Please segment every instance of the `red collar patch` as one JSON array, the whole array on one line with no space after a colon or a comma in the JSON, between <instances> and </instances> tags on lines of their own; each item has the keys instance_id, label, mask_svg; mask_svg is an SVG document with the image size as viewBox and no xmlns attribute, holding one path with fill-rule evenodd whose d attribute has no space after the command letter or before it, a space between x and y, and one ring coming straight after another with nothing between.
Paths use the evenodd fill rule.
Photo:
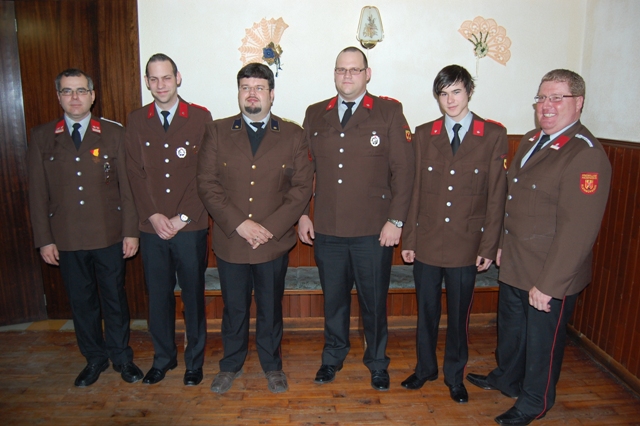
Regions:
<instances>
[{"instance_id":1,"label":"red collar patch","mask_svg":"<svg viewBox=\"0 0 640 426\"><path fill-rule=\"evenodd\" d=\"M433 123L431 131L431 135L437 135L441 134L443 124L443 120L438 120Z\"/></svg>"},{"instance_id":2,"label":"red collar patch","mask_svg":"<svg viewBox=\"0 0 640 426\"><path fill-rule=\"evenodd\" d=\"M337 96L330 100L330 101L326 107L327 112L328 111L334 108L336 108L335 107L337 103L338 98Z\"/></svg>"},{"instance_id":3,"label":"red collar patch","mask_svg":"<svg viewBox=\"0 0 640 426\"><path fill-rule=\"evenodd\" d=\"M540 130L539 132L535 134L535 135L530 138L529 139L530 143L531 142L537 141L540 138L541 132Z\"/></svg>"},{"instance_id":4,"label":"red collar patch","mask_svg":"<svg viewBox=\"0 0 640 426\"><path fill-rule=\"evenodd\" d=\"M64 132L65 120L63 119L57 123L55 130L55 134L59 134Z\"/></svg>"},{"instance_id":5,"label":"red collar patch","mask_svg":"<svg viewBox=\"0 0 640 426\"><path fill-rule=\"evenodd\" d=\"M484 136L484 128L485 126L483 121L474 120L473 123L473 135L478 136Z\"/></svg>"},{"instance_id":6,"label":"red collar patch","mask_svg":"<svg viewBox=\"0 0 640 426\"><path fill-rule=\"evenodd\" d=\"M560 137L556 138L554 142L550 147L550 149L558 150L562 148L570 139L569 137L565 135L561 135Z\"/></svg>"},{"instance_id":7,"label":"red collar patch","mask_svg":"<svg viewBox=\"0 0 640 426\"><path fill-rule=\"evenodd\" d=\"M179 101L178 111L178 115L182 117L188 118L189 114L188 113L188 106L185 102Z\"/></svg>"},{"instance_id":8,"label":"red collar patch","mask_svg":"<svg viewBox=\"0 0 640 426\"><path fill-rule=\"evenodd\" d=\"M152 102L149 107L147 117L148 119L153 117L155 114L155 102Z\"/></svg>"},{"instance_id":9,"label":"red collar patch","mask_svg":"<svg viewBox=\"0 0 640 426\"><path fill-rule=\"evenodd\" d=\"M101 133L101 125L99 121L97 120L91 119L90 122L90 126L92 131L99 134Z\"/></svg>"},{"instance_id":10,"label":"red collar patch","mask_svg":"<svg viewBox=\"0 0 640 426\"><path fill-rule=\"evenodd\" d=\"M362 104L364 108L371 110L373 107L373 102L374 104L373 98L368 95L365 95L362 101Z\"/></svg>"}]
</instances>

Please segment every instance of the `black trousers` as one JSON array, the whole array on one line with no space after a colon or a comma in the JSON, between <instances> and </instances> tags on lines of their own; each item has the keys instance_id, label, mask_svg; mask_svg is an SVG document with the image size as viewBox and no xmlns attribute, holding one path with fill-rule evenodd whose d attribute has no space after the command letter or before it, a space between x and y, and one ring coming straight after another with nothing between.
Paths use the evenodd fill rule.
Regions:
<instances>
[{"instance_id":1,"label":"black trousers","mask_svg":"<svg viewBox=\"0 0 640 426\"><path fill-rule=\"evenodd\" d=\"M237 264L226 262L218 257L218 268L224 305L222 324L222 335L224 355L220 362L220 372L237 372L242 368L248 352L251 298L253 289L257 308L256 327L256 343L258 355L263 372L282 370L281 345L283 330L282 305L288 261L288 253L274 260L258 264Z\"/></svg>"},{"instance_id":2,"label":"black trousers","mask_svg":"<svg viewBox=\"0 0 640 426\"><path fill-rule=\"evenodd\" d=\"M350 350L349 333L351 292L355 280L367 346L363 359L364 364L371 370L387 369L390 361L386 354L386 348L388 339L387 318L387 296L389 287L393 247L381 247L377 235L358 237L336 237L316 233L314 252L324 296L324 314L325 318L324 329L325 342L322 357L322 364L341 365Z\"/></svg>"},{"instance_id":3,"label":"black trousers","mask_svg":"<svg viewBox=\"0 0 640 426\"><path fill-rule=\"evenodd\" d=\"M427 378L438 374L438 367L436 351L441 311L442 281L444 277L447 293L447 332L443 370L445 383L450 386L462 383L464 375L464 371L468 358L468 324L472 303L477 269L475 265L452 268L445 268L429 265L415 261L413 270L418 308L417 334L416 338L417 364L414 373L420 378Z\"/></svg>"},{"instance_id":4,"label":"black trousers","mask_svg":"<svg viewBox=\"0 0 640 426\"><path fill-rule=\"evenodd\" d=\"M157 234L141 232L141 250L145 275L149 298L149 327L155 351L153 367L163 369L177 360L177 348L175 342L175 300L174 291L177 277L181 290L181 296L185 310L184 315L186 334L188 341L184 356L186 370L202 368L206 341L206 321L204 303L204 278L207 262L207 229L187 232L179 232L169 240L161 239Z\"/></svg>"},{"instance_id":5,"label":"black trousers","mask_svg":"<svg viewBox=\"0 0 640 426\"><path fill-rule=\"evenodd\" d=\"M129 345L130 329L130 320L126 294L124 289L125 265L121 241L111 246L102 249L59 252L59 262L62 277L71 307L77 341L82 355L86 358L88 363L101 363L109 358L115 364L121 365L133 360L133 351ZM102 322L104 318L104 339Z\"/></svg>"},{"instance_id":6,"label":"black trousers","mask_svg":"<svg viewBox=\"0 0 640 426\"><path fill-rule=\"evenodd\" d=\"M537 310L530 305L528 292L500 282L498 314L498 346L496 351L497 367L488 376L489 383L502 391L511 395L520 395L515 405L523 413L533 416L540 416L547 412L555 403L556 387L562 364L566 339L566 325L573 312L578 294L566 296L563 300L552 298L550 302L551 309L549 313Z\"/></svg>"}]
</instances>

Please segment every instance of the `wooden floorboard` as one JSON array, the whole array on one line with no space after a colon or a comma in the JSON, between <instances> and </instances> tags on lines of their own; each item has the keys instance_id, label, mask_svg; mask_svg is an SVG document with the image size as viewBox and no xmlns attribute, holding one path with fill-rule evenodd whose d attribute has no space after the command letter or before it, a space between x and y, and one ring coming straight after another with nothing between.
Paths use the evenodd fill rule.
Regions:
<instances>
[{"instance_id":1,"label":"wooden floorboard","mask_svg":"<svg viewBox=\"0 0 640 426\"><path fill-rule=\"evenodd\" d=\"M275 395L266 390L266 381L259 365L253 339L242 377L236 380L231 391L223 395L213 394L208 388L217 371L222 349L219 333L210 333L207 347L204 382L195 388L183 387L182 335L178 332L179 368L168 373L166 379L157 385L127 384L110 368L90 387L81 389L73 386L74 378L84 366L84 360L77 349L73 332L49 330L43 327L42 331L9 331L0 333L0 424L5 425L249 425L253 424L294 425L491 425L494 417L510 408L514 401L495 391L483 391L468 384L470 403L461 405L450 400L442 377L417 391L407 391L399 385L412 371L415 364L415 336L412 330L391 330L389 342L391 389L387 392L378 392L370 387L369 372L362 363L363 350L358 333L351 334L352 346L344 367L333 383L319 386L312 381L318 367L323 343L322 331L285 331L282 348L284 368L289 380L290 391ZM545 418L533 424L544 425L640 425L640 398L593 361L580 347L572 343L567 347L556 405ZM468 372L486 373L494 366L495 326L472 327ZM131 340L137 363L145 372L151 365L153 356L151 339L146 331L134 330ZM444 329L441 333L438 354L442 362Z\"/></svg>"}]
</instances>

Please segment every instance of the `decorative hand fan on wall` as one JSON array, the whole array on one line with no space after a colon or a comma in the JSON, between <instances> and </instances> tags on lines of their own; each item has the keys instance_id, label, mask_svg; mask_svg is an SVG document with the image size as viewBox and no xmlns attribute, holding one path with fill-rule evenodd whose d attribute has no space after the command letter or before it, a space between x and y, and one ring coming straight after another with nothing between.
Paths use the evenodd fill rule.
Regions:
<instances>
[{"instance_id":1,"label":"decorative hand fan on wall","mask_svg":"<svg viewBox=\"0 0 640 426\"><path fill-rule=\"evenodd\" d=\"M506 29L498 25L494 19L488 19L478 16L472 21L464 21L458 31L474 45L474 54L476 57L476 77L478 76L479 70L479 60L487 56L499 63L506 66L511 56L510 49L511 41L506 35Z\"/></svg>"},{"instance_id":2,"label":"decorative hand fan on wall","mask_svg":"<svg viewBox=\"0 0 640 426\"><path fill-rule=\"evenodd\" d=\"M276 77L281 69L281 57L283 50L279 44L284 31L289 26L280 18L267 20L263 18L260 22L254 23L253 27L245 30L246 35L242 40L242 46L238 49L241 53L240 59L243 63L243 66L249 63L256 62L263 62L270 66L275 66L275 73Z\"/></svg>"}]
</instances>

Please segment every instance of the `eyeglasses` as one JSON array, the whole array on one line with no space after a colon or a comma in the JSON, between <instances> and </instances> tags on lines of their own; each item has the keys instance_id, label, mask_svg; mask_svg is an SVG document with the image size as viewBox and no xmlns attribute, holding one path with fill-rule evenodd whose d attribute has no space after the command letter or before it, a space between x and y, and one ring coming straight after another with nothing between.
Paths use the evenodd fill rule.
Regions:
<instances>
[{"instance_id":1,"label":"eyeglasses","mask_svg":"<svg viewBox=\"0 0 640 426\"><path fill-rule=\"evenodd\" d=\"M573 95L568 95L552 94L554 95L544 96L535 96L533 100L537 103L543 103L548 98L550 102L555 103L561 102L563 98L567 98L578 97Z\"/></svg>"},{"instance_id":2,"label":"eyeglasses","mask_svg":"<svg viewBox=\"0 0 640 426\"><path fill-rule=\"evenodd\" d=\"M60 89L59 94L62 96L71 96L75 93L78 96L84 96L88 95L91 91L91 90L84 88L79 88L75 90L69 88L65 88L61 90Z\"/></svg>"},{"instance_id":3,"label":"eyeglasses","mask_svg":"<svg viewBox=\"0 0 640 426\"><path fill-rule=\"evenodd\" d=\"M334 70L336 74L340 75L344 75L348 73L347 72L351 74L352 75L359 75L361 72L366 70L366 68L359 69L357 68L352 68L348 69L344 68L335 68Z\"/></svg>"},{"instance_id":4,"label":"eyeglasses","mask_svg":"<svg viewBox=\"0 0 640 426\"><path fill-rule=\"evenodd\" d=\"M246 93L250 93L253 90L258 93L262 93L262 92L267 90L267 87L263 86L250 86L244 85L239 87L239 91Z\"/></svg>"}]
</instances>

